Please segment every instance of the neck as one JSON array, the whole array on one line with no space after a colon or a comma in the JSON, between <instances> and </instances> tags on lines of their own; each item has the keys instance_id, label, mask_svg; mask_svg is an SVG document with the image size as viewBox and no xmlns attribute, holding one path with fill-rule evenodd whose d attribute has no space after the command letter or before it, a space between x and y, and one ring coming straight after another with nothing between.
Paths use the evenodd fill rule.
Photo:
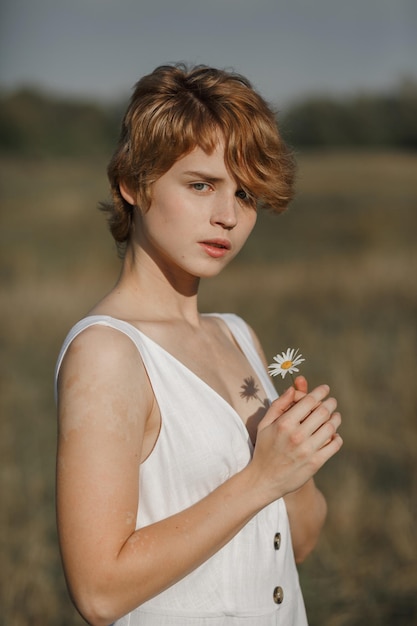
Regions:
<instances>
[{"instance_id":1,"label":"neck","mask_svg":"<svg viewBox=\"0 0 417 626\"><path fill-rule=\"evenodd\" d=\"M119 296L123 296L126 308L139 318L158 320L186 319L193 324L197 324L199 317L197 306L198 291L200 279L175 270L170 266L158 259L158 264L146 251L129 246L127 249L120 277L116 287Z\"/></svg>"}]
</instances>

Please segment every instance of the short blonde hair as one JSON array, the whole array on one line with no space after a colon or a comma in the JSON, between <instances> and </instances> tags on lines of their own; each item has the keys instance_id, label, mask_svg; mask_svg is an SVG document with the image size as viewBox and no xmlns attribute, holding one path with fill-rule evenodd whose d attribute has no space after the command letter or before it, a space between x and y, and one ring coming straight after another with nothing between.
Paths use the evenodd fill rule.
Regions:
<instances>
[{"instance_id":1,"label":"short blonde hair","mask_svg":"<svg viewBox=\"0 0 417 626\"><path fill-rule=\"evenodd\" d=\"M167 171L180 158L198 146L209 154L215 147L220 133L225 143L225 164L235 181L256 199L258 205L279 213L285 209L293 196L294 161L278 130L275 112L253 88L247 79L238 74L201 65L190 68L182 64L157 67L152 73L143 77L136 85L123 121L119 143L107 169L112 195L112 202L101 206L107 213L111 233L118 244L124 244L128 241L131 229L134 207L123 199L119 186L122 182L139 196L141 210L146 211L150 206L152 184Z\"/></svg>"}]
</instances>

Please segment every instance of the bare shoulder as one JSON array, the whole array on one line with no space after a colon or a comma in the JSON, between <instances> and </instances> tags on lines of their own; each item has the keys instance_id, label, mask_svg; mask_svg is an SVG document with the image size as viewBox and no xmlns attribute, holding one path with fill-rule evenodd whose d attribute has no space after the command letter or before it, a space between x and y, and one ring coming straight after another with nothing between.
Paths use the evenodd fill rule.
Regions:
<instances>
[{"instance_id":1,"label":"bare shoulder","mask_svg":"<svg viewBox=\"0 0 417 626\"><path fill-rule=\"evenodd\" d=\"M90 378L99 372L103 374L107 371L111 371L113 375L118 376L128 375L131 370L132 364L136 363L139 372L145 370L139 353L132 340L123 333L113 328L97 324L86 328L73 339L68 348L62 363L60 374L60 378L65 378L69 370L75 368L82 372Z\"/></svg>"},{"instance_id":2,"label":"bare shoulder","mask_svg":"<svg viewBox=\"0 0 417 626\"><path fill-rule=\"evenodd\" d=\"M115 411L109 412L110 407L118 407L117 415L128 416L131 420L137 411L146 418L152 406L153 398L143 362L135 344L123 333L110 327L99 325L94 325L83 330L70 344L62 363L58 380L58 404L60 421L69 424L74 420L79 420L83 415L87 420L89 414L102 415L104 420L106 415L115 415Z\"/></svg>"}]
</instances>

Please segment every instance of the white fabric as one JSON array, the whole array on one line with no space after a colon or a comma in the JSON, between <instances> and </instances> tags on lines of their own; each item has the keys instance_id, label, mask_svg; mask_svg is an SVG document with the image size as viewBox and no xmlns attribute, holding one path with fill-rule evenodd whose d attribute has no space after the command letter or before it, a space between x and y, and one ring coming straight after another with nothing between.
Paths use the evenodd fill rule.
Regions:
<instances>
[{"instance_id":1,"label":"white fabric","mask_svg":"<svg viewBox=\"0 0 417 626\"><path fill-rule=\"evenodd\" d=\"M249 463L253 448L246 428L236 411L214 390L160 346L133 326L123 321L106 316L91 316L80 321L68 334L57 363L57 374L68 345L84 329L95 324L110 326L124 333L132 339L141 355L160 409L162 421L160 434L152 452L140 469L140 500L136 528L141 528L184 509L201 499ZM288 519L284 502L282 498L262 510L221 550L185 578L117 621L114 626L305 626L307 621L292 549ZM215 314L226 323L262 384L271 402L277 395L253 344L249 330L243 320L233 314ZM282 604L276 605L273 599L273 590L279 584L285 593ZM274 549L274 536L278 530L281 534L280 550Z\"/></svg>"}]
</instances>

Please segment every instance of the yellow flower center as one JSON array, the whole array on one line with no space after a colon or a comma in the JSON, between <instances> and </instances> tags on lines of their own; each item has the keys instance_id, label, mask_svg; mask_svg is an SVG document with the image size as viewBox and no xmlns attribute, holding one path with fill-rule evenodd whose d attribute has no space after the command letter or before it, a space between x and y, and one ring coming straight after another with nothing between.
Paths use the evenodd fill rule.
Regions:
<instances>
[{"instance_id":1,"label":"yellow flower center","mask_svg":"<svg viewBox=\"0 0 417 626\"><path fill-rule=\"evenodd\" d=\"M285 361L281 364L281 368L285 370L286 370L290 369L293 364L293 362L289 360L286 361Z\"/></svg>"}]
</instances>

